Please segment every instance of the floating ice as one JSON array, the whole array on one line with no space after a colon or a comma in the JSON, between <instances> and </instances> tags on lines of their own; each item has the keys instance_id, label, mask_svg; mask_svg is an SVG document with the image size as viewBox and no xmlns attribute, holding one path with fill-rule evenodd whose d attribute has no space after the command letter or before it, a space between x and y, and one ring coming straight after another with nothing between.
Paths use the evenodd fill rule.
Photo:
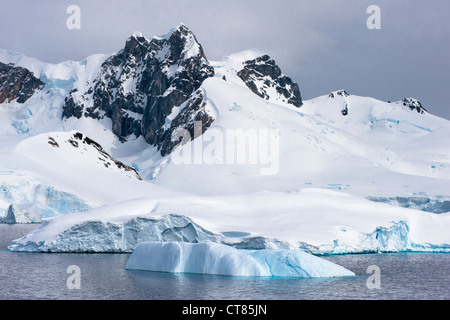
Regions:
<instances>
[{"instance_id":1,"label":"floating ice","mask_svg":"<svg viewBox=\"0 0 450 320\"><path fill-rule=\"evenodd\" d=\"M83 218L83 213L74 213L66 220L61 216L43 222L41 227L14 242L8 249L12 251L33 252L132 252L141 241L171 241L190 242L217 241L218 236L202 228L187 217L172 214L159 217L137 217L121 222L117 222L94 220L74 223L69 226L63 226L68 220ZM38 240L40 235L47 232L48 238L44 241ZM49 232L55 232L54 236L49 236ZM58 223L62 223L63 227Z\"/></svg>"},{"instance_id":2,"label":"floating ice","mask_svg":"<svg viewBox=\"0 0 450 320\"><path fill-rule=\"evenodd\" d=\"M198 243L191 243L169 242L165 243L155 242L143 242L136 247L127 264L126 268L131 269L162 272L183 273L211 274L232 276L267 277L293 277L297 278L310 277L327 277L354 276L354 273L329 261L298 250L239 250L229 246L212 242Z\"/></svg>"}]
</instances>

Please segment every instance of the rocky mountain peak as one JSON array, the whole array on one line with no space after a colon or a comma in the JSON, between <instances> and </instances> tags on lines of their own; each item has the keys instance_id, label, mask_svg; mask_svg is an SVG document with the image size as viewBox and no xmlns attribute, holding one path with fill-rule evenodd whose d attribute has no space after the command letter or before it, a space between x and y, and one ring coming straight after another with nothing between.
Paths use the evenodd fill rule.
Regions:
<instances>
[{"instance_id":1,"label":"rocky mountain peak","mask_svg":"<svg viewBox=\"0 0 450 320\"><path fill-rule=\"evenodd\" d=\"M206 78L214 76L214 69L209 63L205 56L202 48L193 34L183 23L165 36L155 36L150 41L139 33L134 33L127 41L124 48L114 55L105 60L98 75L92 81L84 93L77 92L78 88L74 88L67 98L63 107L63 118L76 117L90 117L96 119L107 117L111 119L113 132L124 142L131 134L137 137L142 135L149 144L156 145L159 149L164 144L169 144L163 140L170 139L165 132L167 130L166 119L172 112L174 108L181 106L200 86Z\"/></svg>"},{"instance_id":2,"label":"rocky mountain peak","mask_svg":"<svg viewBox=\"0 0 450 320\"><path fill-rule=\"evenodd\" d=\"M334 91L330 93L328 97L330 98L343 97L344 97L344 98L349 96L349 94L345 91L347 90L342 89L340 90Z\"/></svg>"},{"instance_id":3,"label":"rocky mountain peak","mask_svg":"<svg viewBox=\"0 0 450 320\"><path fill-rule=\"evenodd\" d=\"M351 95L347 93L346 90L342 89L341 90L337 90L332 92L328 95L328 98L336 99L340 97L342 101L341 113L343 116L347 116L349 112L347 99L346 98Z\"/></svg>"},{"instance_id":4,"label":"rocky mountain peak","mask_svg":"<svg viewBox=\"0 0 450 320\"><path fill-rule=\"evenodd\" d=\"M422 105L420 101L414 98L409 97L405 97L402 101L403 106L409 107L412 110L416 110L418 113L423 114L427 112L427 111Z\"/></svg>"},{"instance_id":5,"label":"rocky mountain peak","mask_svg":"<svg viewBox=\"0 0 450 320\"><path fill-rule=\"evenodd\" d=\"M251 91L266 100L273 99L287 103L299 107L303 104L298 84L293 82L290 78L282 74L281 70L274 60L265 54L254 59L246 61L242 70L237 73Z\"/></svg>"},{"instance_id":6,"label":"rocky mountain peak","mask_svg":"<svg viewBox=\"0 0 450 320\"><path fill-rule=\"evenodd\" d=\"M122 51L123 52L123 56L127 57L132 56L139 56L143 58L147 52L148 41L141 33L135 32L128 39L125 44L125 46Z\"/></svg>"}]
</instances>

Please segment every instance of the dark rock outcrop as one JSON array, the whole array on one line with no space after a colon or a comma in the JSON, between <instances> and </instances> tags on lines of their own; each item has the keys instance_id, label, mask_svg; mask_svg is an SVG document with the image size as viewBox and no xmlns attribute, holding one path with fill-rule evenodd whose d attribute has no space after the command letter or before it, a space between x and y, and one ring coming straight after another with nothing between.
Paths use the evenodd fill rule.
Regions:
<instances>
[{"instance_id":1,"label":"dark rock outcrop","mask_svg":"<svg viewBox=\"0 0 450 320\"><path fill-rule=\"evenodd\" d=\"M341 89L341 90L334 91L329 94L328 97L333 99L341 97L342 99L343 97L343 103L341 111L341 113L343 116L347 116L349 112L347 99L346 99L349 95L345 90Z\"/></svg>"},{"instance_id":2,"label":"dark rock outcrop","mask_svg":"<svg viewBox=\"0 0 450 320\"><path fill-rule=\"evenodd\" d=\"M342 89L343 90L339 90L331 92L328 96L330 98L334 98L338 96L343 97L344 97L344 98L349 96L349 95L346 91Z\"/></svg>"},{"instance_id":3,"label":"dark rock outcrop","mask_svg":"<svg viewBox=\"0 0 450 320\"><path fill-rule=\"evenodd\" d=\"M341 114L344 116L347 116L348 114L348 105L347 103L343 106L345 107L341 110Z\"/></svg>"},{"instance_id":4,"label":"dark rock outcrop","mask_svg":"<svg viewBox=\"0 0 450 320\"><path fill-rule=\"evenodd\" d=\"M203 91L200 89L193 94L187 102L183 105L181 109L171 122L169 128L163 131L161 142L161 154L164 155L170 154L178 145L181 145L203 134L211 125L215 119L212 115L208 113L206 109L208 102ZM188 134L187 140L184 135L179 133L182 132Z\"/></svg>"},{"instance_id":5,"label":"dark rock outcrop","mask_svg":"<svg viewBox=\"0 0 450 320\"><path fill-rule=\"evenodd\" d=\"M148 143L157 146L163 155L168 153L172 144L168 130L167 119L174 109L189 100L205 79L214 75L214 70L206 58L202 48L191 31L185 25L181 25L165 36L149 40L139 34L134 34L130 37L121 51L107 59L102 65L99 73L85 92L79 92L75 87L66 99L63 109L63 118L76 117L90 117L96 119L107 117L112 120L112 131L124 142L130 135L143 136ZM184 108L185 112L189 110L198 111L202 104L196 97L194 103L188 103L189 108ZM212 121L208 118L206 126Z\"/></svg>"},{"instance_id":6,"label":"dark rock outcrop","mask_svg":"<svg viewBox=\"0 0 450 320\"><path fill-rule=\"evenodd\" d=\"M77 131L68 141L73 147L77 148L83 144L91 146L97 150L99 154L98 160L102 162L105 167L107 168L114 165L117 169L125 171L134 173L138 180L142 180L138 173L134 168L129 166L114 158L106 152L100 144L88 137ZM50 141L51 136L48 140Z\"/></svg>"},{"instance_id":7,"label":"dark rock outcrop","mask_svg":"<svg viewBox=\"0 0 450 320\"><path fill-rule=\"evenodd\" d=\"M280 69L276 64L274 60L267 55L263 55L255 59L244 62L244 68L237 73L251 91L257 95L267 100L271 98L277 99L293 105L300 108L303 104L298 84L293 82L290 78L282 74ZM276 97L270 96L269 89L274 89L276 93Z\"/></svg>"},{"instance_id":8,"label":"dark rock outcrop","mask_svg":"<svg viewBox=\"0 0 450 320\"><path fill-rule=\"evenodd\" d=\"M427 112L428 111L424 108L419 100L412 98L404 98L402 101L403 106L407 106L408 107L412 110L416 110L418 113L423 114Z\"/></svg>"},{"instance_id":9,"label":"dark rock outcrop","mask_svg":"<svg viewBox=\"0 0 450 320\"><path fill-rule=\"evenodd\" d=\"M0 62L0 103L7 102L11 102L15 100L19 103L23 103L29 99L36 91L40 90L44 87L44 83L39 79L34 76L32 72L25 68L17 67L12 64L5 64Z\"/></svg>"}]
</instances>

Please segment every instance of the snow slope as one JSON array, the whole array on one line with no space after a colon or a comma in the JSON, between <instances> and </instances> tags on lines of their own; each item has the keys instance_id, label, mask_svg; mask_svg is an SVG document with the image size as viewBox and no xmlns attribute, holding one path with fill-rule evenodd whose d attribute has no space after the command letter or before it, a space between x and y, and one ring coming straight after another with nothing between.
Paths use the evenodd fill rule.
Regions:
<instances>
[{"instance_id":1,"label":"snow slope","mask_svg":"<svg viewBox=\"0 0 450 320\"><path fill-rule=\"evenodd\" d=\"M226 243L239 248L255 249L270 248L300 248L316 253L338 253L419 250L448 252L450 243L448 212L435 214L367 200L398 197L411 198L419 196L445 201L450 199L450 122L426 112L422 113L399 102L390 103L338 91L305 101L300 109L272 95L267 100L253 93L237 74L244 62L262 56L261 52L247 51L229 56L220 61L210 62L216 75L205 80L200 89L215 120L205 133L164 157L141 137L122 142L113 134L110 119L72 118L61 120L63 101L73 87L82 88L96 76L103 61L111 55L93 55L82 61L46 64L25 56L1 50L0 61L28 68L47 85L23 104L14 102L0 104L0 214L5 216L11 203L24 210L34 206L42 213L56 197L48 193L42 198L37 186L54 190L64 205L55 208L40 228L14 243L10 250L37 251L132 251L140 241L164 241L171 239L191 242L200 239ZM108 156L135 170L131 171L115 166L106 167L96 147L76 148L70 141L77 131L95 141ZM161 228L151 219L161 220L168 227ZM173 113L179 112L182 106L174 106ZM131 226L138 226L138 233Z\"/></svg>"},{"instance_id":2,"label":"snow slope","mask_svg":"<svg viewBox=\"0 0 450 320\"><path fill-rule=\"evenodd\" d=\"M248 89L234 73L236 61L229 65L224 62L216 64L216 77L207 79L202 86L208 99L213 101L218 115L214 123L199 142L186 145L185 149L192 154L192 159L198 155L193 152L197 146L203 150L200 154L202 166L192 164L196 161L172 161L177 152L164 162L164 170L152 167L147 171L143 169L142 175L148 178L154 177L158 170L158 184L181 190L185 189L187 181L202 181L189 188L196 193L216 195L265 191L288 191L310 186L344 190L361 196L402 195L408 196L424 191L431 196L442 195L449 185L450 140L444 138L450 133L449 121L427 114L420 114L399 104L384 102L371 98L350 95L346 97L349 111L347 116L343 116L341 111L345 103L341 97L331 98L327 95L306 101L300 109L275 101L267 101L249 93ZM257 157L256 161L252 161L249 154L250 142L241 146L227 138L227 132L236 133L240 130L249 137L257 137L252 146L262 143L265 148ZM240 152L240 148L247 148L245 159L238 165L226 161L227 154ZM218 151L212 156L208 153L212 149ZM214 175L215 179L203 179ZM265 168L267 174L262 174Z\"/></svg>"}]
</instances>

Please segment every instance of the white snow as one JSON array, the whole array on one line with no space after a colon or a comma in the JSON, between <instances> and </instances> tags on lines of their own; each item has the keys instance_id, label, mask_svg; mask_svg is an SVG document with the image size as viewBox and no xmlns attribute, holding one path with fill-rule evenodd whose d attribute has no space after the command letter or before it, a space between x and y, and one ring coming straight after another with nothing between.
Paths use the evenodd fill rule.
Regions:
<instances>
[{"instance_id":1,"label":"white snow","mask_svg":"<svg viewBox=\"0 0 450 320\"><path fill-rule=\"evenodd\" d=\"M153 39L160 40L168 40L174 31L181 28L181 27L185 26L185 24L181 22L179 25L173 28L171 28L169 32L165 34L157 35L153 36Z\"/></svg>"},{"instance_id":2,"label":"white snow","mask_svg":"<svg viewBox=\"0 0 450 320\"><path fill-rule=\"evenodd\" d=\"M248 61L253 60L264 55L265 55L265 53L257 50L245 50L240 52L232 54L223 58L222 60L222 64L224 64L229 67L237 73L238 71L242 70L244 66L244 62Z\"/></svg>"},{"instance_id":3,"label":"white snow","mask_svg":"<svg viewBox=\"0 0 450 320\"><path fill-rule=\"evenodd\" d=\"M112 159L101 153L93 144L89 144L84 141L86 137L83 135L81 139L74 138L78 131L71 131L67 132L50 132L42 134L26 139L19 143L16 149L16 153L24 159L28 158L33 162L54 172L65 173L66 177L73 176L76 181L76 176L81 177L96 174L98 179L104 176L110 176L118 173L127 177L137 179L137 174L133 171L128 171L117 166Z\"/></svg>"},{"instance_id":4,"label":"white snow","mask_svg":"<svg viewBox=\"0 0 450 320\"><path fill-rule=\"evenodd\" d=\"M354 276L354 273L338 265L307 253L296 250L239 250L226 245L208 242L198 244L174 242L159 243L155 242L143 242L138 245L129 259L126 268L140 270L179 273L187 273L210 274L232 276L257 277L285 277L294 278L317 277L331 277Z\"/></svg>"},{"instance_id":5,"label":"white snow","mask_svg":"<svg viewBox=\"0 0 450 320\"><path fill-rule=\"evenodd\" d=\"M185 50L183 52L185 60L191 57L195 57L199 55L200 53L200 47L193 34L188 34L186 41L187 43Z\"/></svg>"},{"instance_id":6,"label":"white snow","mask_svg":"<svg viewBox=\"0 0 450 320\"><path fill-rule=\"evenodd\" d=\"M146 39L142 32L138 31L134 31L132 34L132 37L139 38L145 38L145 39L148 43L148 39Z\"/></svg>"}]
</instances>

